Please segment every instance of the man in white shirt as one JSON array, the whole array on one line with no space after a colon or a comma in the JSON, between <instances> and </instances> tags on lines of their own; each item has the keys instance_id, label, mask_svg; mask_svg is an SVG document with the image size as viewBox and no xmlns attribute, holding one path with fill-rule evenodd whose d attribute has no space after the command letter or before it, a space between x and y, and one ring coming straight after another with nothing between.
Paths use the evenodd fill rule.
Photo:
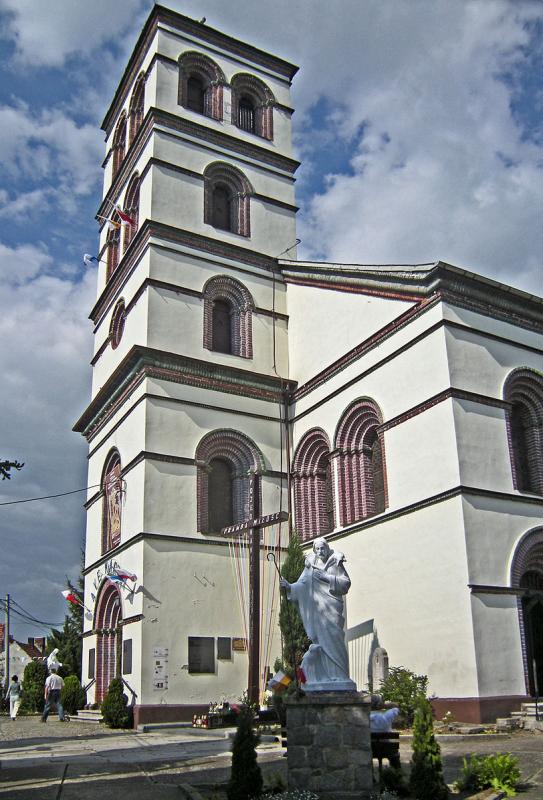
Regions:
<instances>
[{"instance_id":1,"label":"man in white shirt","mask_svg":"<svg viewBox=\"0 0 543 800\"><path fill-rule=\"evenodd\" d=\"M65 720L63 707L60 699L61 691L64 686L64 680L57 674L56 669L51 669L51 673L46 680L44 689L45 705L41 721L45 723L50 712L52 706L56 706L58 713L59 721L64 722Z\"/></svg>"}]
</instances>

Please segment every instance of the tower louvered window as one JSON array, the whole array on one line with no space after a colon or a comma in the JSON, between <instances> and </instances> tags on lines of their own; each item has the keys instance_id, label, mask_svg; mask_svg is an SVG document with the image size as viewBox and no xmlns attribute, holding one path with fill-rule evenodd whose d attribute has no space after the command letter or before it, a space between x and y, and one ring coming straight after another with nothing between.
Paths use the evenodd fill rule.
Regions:
<instances>
[{"instance_id":1,"label":"tower louvered window","mask_svg":"<svg viewBox=\"0 0 543 800\"><path fill-rule=\"evenodd\" d=\"M253 133L255 132L255 106L249 97L244 97L239 101L238 112L238 127L248 132Z\"/></svg>"}]
</instances>

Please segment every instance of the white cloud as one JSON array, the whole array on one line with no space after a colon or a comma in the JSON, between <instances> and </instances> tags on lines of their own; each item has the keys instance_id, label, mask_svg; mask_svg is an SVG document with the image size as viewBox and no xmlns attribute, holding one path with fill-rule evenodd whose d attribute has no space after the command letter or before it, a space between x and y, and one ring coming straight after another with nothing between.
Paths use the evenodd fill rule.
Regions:
<instances>
[{"instance_id":1,"label":"white cloud","mask_svg":"<svg viewBox=\"0 0 543 800\"><path fill-rule=\"evenodd\" d=\"M108 0L95 0L91 4L85 0L50 0L38 3L34 0L0 0L0 11L7 13L8 18L5 24L4 38L11 38L15 41L18 61L26 66L62 66L69 56L85 57L108 42L120 36L134 21L134 17L142 6L141 0L125 0L121 3L112 3Z\"/></svg>"}]
</instances>

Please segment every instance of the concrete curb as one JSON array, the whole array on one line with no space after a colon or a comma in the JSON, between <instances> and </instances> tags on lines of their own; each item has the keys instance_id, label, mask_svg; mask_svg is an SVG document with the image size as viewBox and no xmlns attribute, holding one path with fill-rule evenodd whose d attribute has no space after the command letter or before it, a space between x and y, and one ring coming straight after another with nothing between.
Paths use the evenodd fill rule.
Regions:
<instances>
[{"instance_id":1,"label":"concrete curb","mask_svg":"<svg viewBox=\"0 0 543 800\"><path fill-rule=\"evenodd\" d=\"M498 741L511 738L510 733L497 733L493 734L489 733L483 734L436 734L435 738L437 742L445 742L449 743L454 742L477 741ZM410 734L400 734L400 741L412 741L414 735Z\"/></svg>"}]
</instances>

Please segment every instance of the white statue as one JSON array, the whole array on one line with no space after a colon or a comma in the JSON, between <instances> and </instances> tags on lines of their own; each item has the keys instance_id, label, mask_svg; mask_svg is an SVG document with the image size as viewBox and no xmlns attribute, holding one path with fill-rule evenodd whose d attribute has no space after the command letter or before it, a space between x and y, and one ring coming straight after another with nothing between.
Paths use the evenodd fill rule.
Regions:
<instances>
[{"instance_id":1,"label":"white statue","mask_svg":"<svg viewBox=\"0 0 543 800\"><path fill-rule=\"evenodd\" d=\"M332 550L324 538L317 538L313 546L313 552L306 557L304 570L296 582L292 584L281 578L280 586L286 590L288 599L297 606L307 635L312 643L303 658L301 666L306 678L304 691L356 691L356 685L349 677L348 656L344 632L344 596L350 588L350 579L344 567L344 554Z\"/></svg>"},{"instance_id":2,"label":"white statue","mask_svg":"<svg viewBox=\"0 0 543 800\"><path fill-rule=\"evenodd\" d=\"M58 655L59 649L55 648L47 658L47 667L49 671L53 670L57 670L63 665L58 660L57 653Z\"/></svg>"}]
</instances>

